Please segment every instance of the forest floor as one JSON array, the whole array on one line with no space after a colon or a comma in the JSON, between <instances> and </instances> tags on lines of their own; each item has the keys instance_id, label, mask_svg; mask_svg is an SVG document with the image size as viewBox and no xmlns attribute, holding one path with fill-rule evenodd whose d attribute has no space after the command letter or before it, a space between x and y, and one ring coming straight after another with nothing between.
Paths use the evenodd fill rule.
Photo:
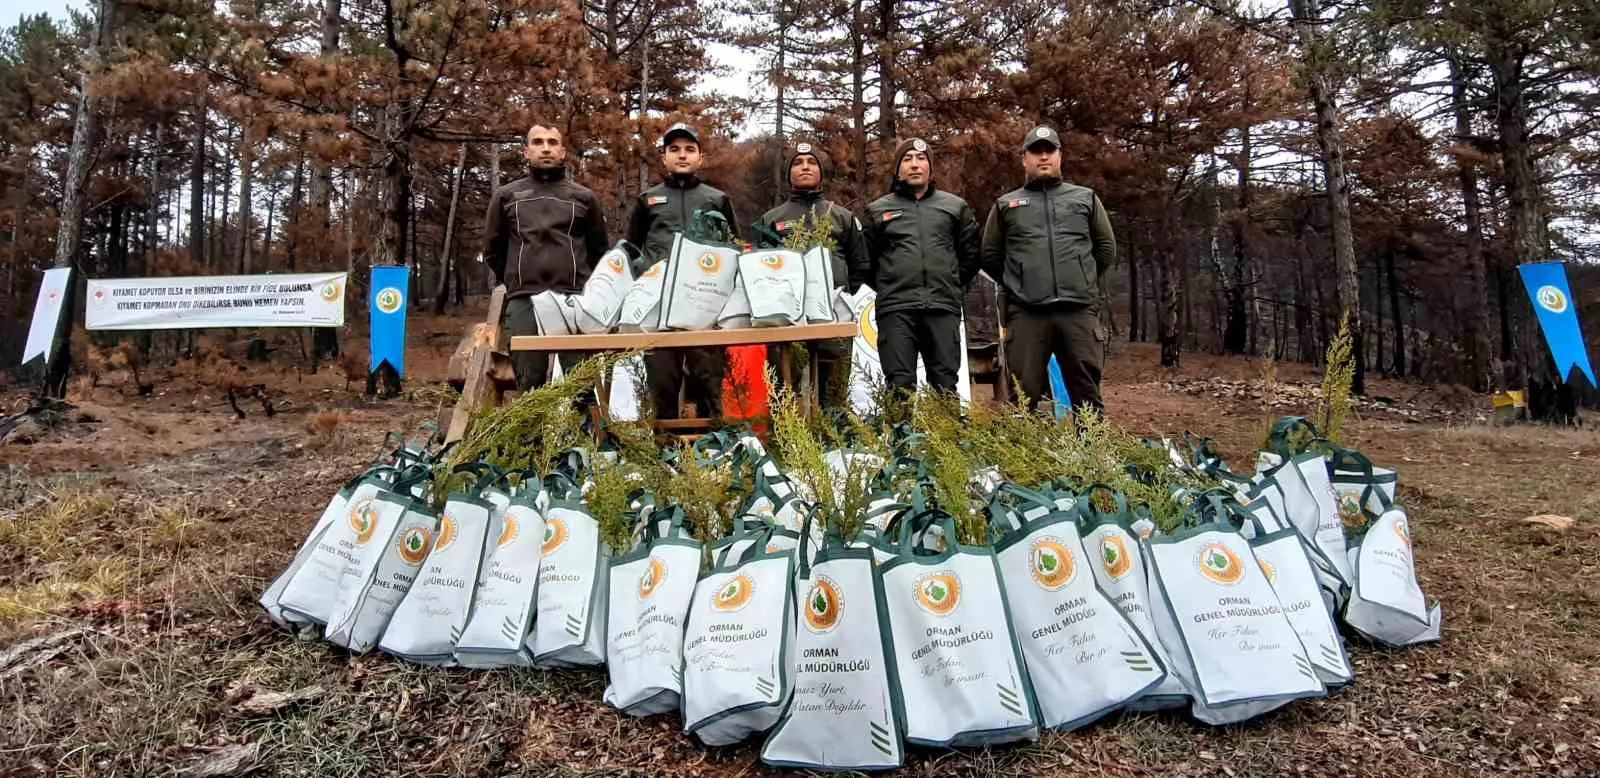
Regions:
<instances>
[{"instance_id":1,"label":"forest floor","mask_svg":"<svg viewBox=\"0 0 1600 778\"><path fill-rule=\"evenodd\" d=\"M216 389L155 369L148 398L116 373L75 391L75 419L37 444L0 446L0 700L0 775L538 775L764 775L756 744L709 749L680 733L676 717L628 718L603 706L604 671L480 672L415 668L380 654L352 657L316 639L297 639L271 625L255 605L260 591L285 564L334 490L382 451L386 432L415 433L449 398L439 387L447 357L472 315L414 321L410 391L399 400L367 401L335 374L261 368L277 413L270 418L249 402L239 420ZM1178 714L1118 715L1078 732L1046 734L1037 744L982 750L912 750L904 774L1336 776L1600 775L1600 474L1600 430L1487 425L1487 399L1448 388L1374 379L1368 395L1390 400L1362 404L1346 440L1400 474L1400 501L1409 508L1423 590L1444 604L1444 639L1439 644L1400 652L1353 645L1357 683L1326 698L1299 702L1243 725L1212 729ZM1264 391L1260 364L1195 353L1176 372L1157 369L1152 347L1120 344L1106 376L1108 413L1142 434L1209 434L1234 466L1246 468L1272 417L1309 411L1316 374L1302 366L1278 365L1276 391ZM1566 531L1526 523L1536 513L1575 518Z\"/></svg>"}]
</instances>

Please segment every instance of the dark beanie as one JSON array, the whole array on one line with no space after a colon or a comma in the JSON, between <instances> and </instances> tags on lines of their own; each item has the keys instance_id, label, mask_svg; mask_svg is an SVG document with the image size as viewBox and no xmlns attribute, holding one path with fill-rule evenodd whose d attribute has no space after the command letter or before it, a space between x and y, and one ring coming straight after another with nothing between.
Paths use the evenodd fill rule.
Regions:
<instances>
[{"instance_id":1,"label":"dark beanie","mask_svg":"<svg viewBox=\"0 0 1600 778\"><path fill-rule=\"evenodd\" d=\"M931 145L922 138L908 138L899 142L895 149L893 163L897 171L905 155L913 149L929 154L931 162Z\"/></svg>"},{"instance_id":2,"label":"dark beanie","mask_svg":"<svg viewBox=\"0 0 1600 778\"><path fill-rule=\"evenodd\" d=\"M819 144L813 141L805 140L800 140L791 144L786 150L787 170L792 168L795 160L798 156L809 154L815 158L821 170L823 182L826 180L831 171L831 159ZM785 177L786 181L788 177L787 171Z\"/></svg>"}]
</instances>

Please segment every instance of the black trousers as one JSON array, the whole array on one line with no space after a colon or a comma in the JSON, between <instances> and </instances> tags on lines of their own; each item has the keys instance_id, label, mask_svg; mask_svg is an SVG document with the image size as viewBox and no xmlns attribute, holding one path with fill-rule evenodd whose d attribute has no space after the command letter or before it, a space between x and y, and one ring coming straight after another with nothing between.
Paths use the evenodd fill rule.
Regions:
<instances>
[{"instance_id":1,"label":"black trousers","mask_svg":"<svg viewBox=\"0 0 1600 778\"><path fill-rule=\"evenodd\" d=\"M960 315L954 312L903 309L890 312L879 311L876 316L879 355L886 383L891 389L907 392L915 391L917 359L920 354L929 385L937 390L955 394L961 358Z\"/></svg>"},{"instance_id":2,"label":"black trousers","mask_svg":"<svg viewBox=\"0 0 1600 778\"><path fill-rule=\"evenodd\" d=\"M719 348L666 350L647 352L644 357L649 391L657 419L680 419L679 391L682 386L685 398L696 405L698 417L719 419L722 415L722 387L726 366L726 350Z\"/></svg>"},{"instance_id":3,"label":"black trousers","mask_svg":"<svg viewBox=\"0 0 1600 778\"><path fill-rule=\"evenodd\" d=\"M1102 366L1107 338L1106 331L1100 324L1098 307L1087 304L1069 304L1031 308L1011 303L1007 316L1006 355L1008 367L1028 400L1028 408L1034 408L1040 400L1051 396L1048 375L1048 360L1054 354L1060 366L1064 383L1073 407L1089 407L1102 414L1104 410L1101 388Z\"/></svg>"},{"instance_id":4,"label":"black trousers","mask_svg":"<svg viewBox=\"0 0 1600 778\"><path fill-rule=\"evenodd\" d=\"M512 351L510 354L519 390L525 391L542 386L549 381L551 352ZM506 300L502 317L503 324L509 336L530 336L539 334L530 296L520 296ZM553 355L558 358L563 371L569 371L589 355L581 352L562 352Z\"/></svg>"}]
</instances>

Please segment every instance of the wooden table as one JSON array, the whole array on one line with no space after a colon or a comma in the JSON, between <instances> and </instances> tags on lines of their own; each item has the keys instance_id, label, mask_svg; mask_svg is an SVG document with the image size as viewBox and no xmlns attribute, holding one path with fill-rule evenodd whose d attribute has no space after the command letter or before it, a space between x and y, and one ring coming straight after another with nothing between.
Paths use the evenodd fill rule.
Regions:
<instances>
[{"instance_id":1,"label":"wooden table","mask_svg":"<svg viewBox=\"0 0 1600 778\"><path fill-rule=\"evenodd\" d=\"M855 322L715 330L544 336L518 336L509 338L509 351L536 352L589 352L668 349L672 350L821 341L854 337L858 333ZM474 413L484 405L495 406L508 386L509 355L499 345L506 340L499 324L505 293L503 286L493 293L485 321L473 326L470 349L466 354L461 398L455 406L446 433L446 443L464 438ZM720 419L693 418L656 421L657 433L677 433L711 430ZM793 356L788 348L779 350L779 376L787 386L794 386ZM807 416L820 410L820 388L813 378L805 394L803 408ZM596 418L603 419L608 413L609 376L605 376L597 390ZM810 353L811 376L817 376L817 354Z\"/></svg>"}]
</instances>

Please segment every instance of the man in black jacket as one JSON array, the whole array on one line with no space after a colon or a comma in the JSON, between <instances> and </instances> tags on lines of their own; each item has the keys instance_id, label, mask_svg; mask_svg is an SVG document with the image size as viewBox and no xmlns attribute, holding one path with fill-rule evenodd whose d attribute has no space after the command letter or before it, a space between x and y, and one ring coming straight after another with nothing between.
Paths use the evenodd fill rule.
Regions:
<instances>
[{"instance_id":1,"label":"man in black jacket","mask_svg":"<svg viewBox=\"0 0 1600 778\"><path fill-rule=\"evenodd\" d=\"M1073 407L1087 407L1102 413L1101 370L1107 334L1099 319L1100 280L1115 258L1115 241L1107 212L1092 189L1064 182L1061 177L1060 140L1055 130L1042 126L1031 129L1023 141L1023 164L1027 184L1000 197L989 212L983 235L983 267L1001 284L1008 301L1006 347L1007 362L1031 408L1047 394L1049 356L1056 357Z\"/></svg>"},{"instance_id":2,"label":"man in black jacket","mask_svg":"<svg viewBox=\"0 0 1600 778\"><path fill-rule=\"evenodd\" d=\"M642 192L633 206L626 235L627 242L642 249L634 267L636 276L657 262L668 259L674 233L684 231L697 211L708 210L720 212L737 234L737 221L728 195L700 181L697 174L703 164L698 134L686 124L672 124L661 140L660 147L666 180ZM722 412L722 385L727 353L719 348L656 351L645 354L647 384L658 419L677 419L680 414L679 398L680 386L701 417L720 417Z\"/></svg>"},{"instance_id":3,"label":"man in black jacket","mask_svg":"<svg viewBox=\"0 0 1600 778\"><path fill-rule=\"evenodd\" d=\"M559 128L536 123L527 133L524 154L529 166L528 175L498 188L492 194L487 216L484 260L508 291L502 320L510 336L539 334L530 297L548 290L564 293L580 293L594 266L609 247L604 213L592 191L566 178L566 148ZM550 354L535 352L511 352L519 388L524 390L543 385L548 379ZM569 370L583 355L560 353L562 369Z\"/></svg>"},{"instance_id":4,"label":"man in black jacket","mask_svg":"<svg viewBox=\"0 0 1600 778\"><path fill-rule=\"evenodd\" d=\"M955 394L962 347L960 332L963 291L979 270L979 230L972 208L958 196L936 189L932 179L929 143L919 137L902 141L895 150L896 172L891 192L867 206L866 235L871 264L870 281L877 294L876 309L879 354L887 385L904 393L915 389L917 359L920 353L931 387Z\"/></svg>"},{"instance_id":5,"label":"man in black jacket","mask_svg":"<svg viewBox=\"0 0 1600 778\"><path fill-rule=\"evenodd\" d=\"M760 221L787 241L798 231L815 229L822 221L828 224L834 283L853 292L866 281L871 269L861 223L851 211L827 199L822 188L831 162L821 146L808 141L799 141L787 148L789 195L787 201L765 213ZM824 404L840 403L841 393L836 386L848 378L850 339L839 339L808 344L818 355L819 374L816 379ZM787 343L768 347L769 361L776 374L779 349L790 348Z\"/></svg>"}]
</instances>

